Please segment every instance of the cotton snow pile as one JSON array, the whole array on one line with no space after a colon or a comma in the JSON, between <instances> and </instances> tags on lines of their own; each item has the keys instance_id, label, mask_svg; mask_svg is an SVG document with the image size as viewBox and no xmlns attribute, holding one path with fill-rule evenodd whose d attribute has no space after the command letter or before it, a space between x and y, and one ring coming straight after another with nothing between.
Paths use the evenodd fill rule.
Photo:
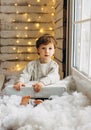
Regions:
<instances>
[{"instance_id":1,"label":"cotton snow pile","mask_svg":"<svg viewBox=\"0 0 91 130\"><path fill-rule=\"evenodd\" d=\"M9 97L8 96L4 96L0 98L0 130L91 130L91 108L90 104L91 104L89 100L86 96L81 93L79 93L75 92L71 94L65 93L61 97L55 96L50 98L53 98L50 100L46 100L42 103L34 107L31 103L26 106L20 105L21 99L21 98L22 97L13 95Z\"/></svg>"}]
</instances>

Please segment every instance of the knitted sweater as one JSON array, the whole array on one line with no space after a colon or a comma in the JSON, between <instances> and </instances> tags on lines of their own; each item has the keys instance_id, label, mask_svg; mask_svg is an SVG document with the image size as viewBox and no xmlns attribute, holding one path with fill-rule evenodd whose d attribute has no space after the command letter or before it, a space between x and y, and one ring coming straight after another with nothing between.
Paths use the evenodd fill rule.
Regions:
<instances>
[{"instance_id":1,"label":"knitted sweater","mask_svg":"<svg viewBox=\"0 0 91 130\"><path fill-rule=\"evenodd\" d=\"M44 85L48 85L56 83L60 78L58 77L60 77L58 71L59 71L59 67L57 63L55 61L51 60L50 62L46 63L40 63L40 62L39 58L38 60L30 61L23 71L22 75L21 73L19 79L17 80L25 83L26 83L30 81L39 81L43 83Z\"/></svg>"}]
</instances>

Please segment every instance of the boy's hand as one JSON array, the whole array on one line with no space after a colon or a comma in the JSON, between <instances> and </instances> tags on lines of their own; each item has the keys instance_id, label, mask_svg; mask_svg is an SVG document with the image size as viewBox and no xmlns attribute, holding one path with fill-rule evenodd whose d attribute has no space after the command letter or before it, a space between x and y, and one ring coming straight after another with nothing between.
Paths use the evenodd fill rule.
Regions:
<instances>
[{"instance_id":1,"label":"boy's hand","mask_svg":"<svg viewBox=\"0 0 91 130\"><path fill-rule=\"evenodd\" d=\"M35 84L34 83L33 88L35 92L39 92L42 88L44 85L44 84L40 82Z\"/></svg>"},{"instance_id":2,"label":"boy's hand","mask_svg":"<svg viewBox=\"0 0 91 130\"><path fill-rule=\"evenodd\" d=\"M18 91L20 91L20 90L22 86L25 87L25 84L21 82L16 82L18 83L15 83L13 87Z\"/></svg>"}]
</instances>

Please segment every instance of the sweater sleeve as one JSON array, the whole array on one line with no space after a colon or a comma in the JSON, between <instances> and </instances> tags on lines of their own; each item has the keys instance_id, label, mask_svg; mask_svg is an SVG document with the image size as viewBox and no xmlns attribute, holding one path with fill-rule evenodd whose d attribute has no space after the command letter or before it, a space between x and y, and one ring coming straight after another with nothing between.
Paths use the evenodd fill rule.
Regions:
<instances>
[{"instance_id":1,"label":"sweater sleeve","mask_svg":"<svg viewBox=\"0 0 91 130\"><path fill-rule=\"evenodd\" d=\"M41 78L40 81L41 82L46 86L46 85L50 85L55 83L60 80L59 71L59 67L57 63L56 62L52 62L54 63L48 68L50 68L48 74L44 77Z\"/></svg>"},{"instance_id":2,"label":"sweater sleeve","mask_svg":"<svg viewBox=\"0 0 91 130\"><path fill-rule=\"evenodd\" d=\"M29 62L27 66L26 66L21 74L20 74L18 79L17 82L19 82L19 81L24 83L29 82L30 78L31 79L33 68L33 63L31 62Z\"/></svg>"}]
</instances>

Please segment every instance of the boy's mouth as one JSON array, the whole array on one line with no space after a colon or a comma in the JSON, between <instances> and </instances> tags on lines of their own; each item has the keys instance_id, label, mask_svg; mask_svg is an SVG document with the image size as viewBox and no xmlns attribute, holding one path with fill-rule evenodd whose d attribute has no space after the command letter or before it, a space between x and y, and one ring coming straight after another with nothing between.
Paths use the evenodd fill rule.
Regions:
<instances>
[{"instance_id":1,"label":"boy's mouth","mask_svg":"<svg viewBox=\"0 0 91 130\"><path fill-rule=\"evenodd\" d=\"M45 57L48 57L50 55L45 55Z\"/></svg>"}]
</instances>

